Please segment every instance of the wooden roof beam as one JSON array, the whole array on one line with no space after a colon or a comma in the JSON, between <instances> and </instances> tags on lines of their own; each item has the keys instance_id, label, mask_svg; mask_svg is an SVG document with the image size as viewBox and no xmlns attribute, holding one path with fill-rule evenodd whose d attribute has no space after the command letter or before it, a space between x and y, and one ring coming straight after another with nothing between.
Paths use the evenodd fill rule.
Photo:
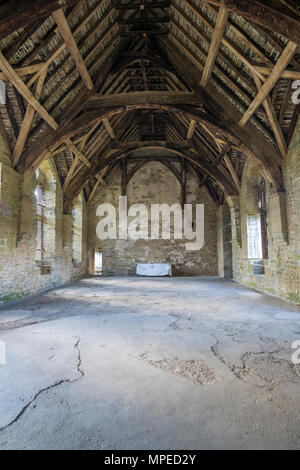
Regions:
<instances>
[{"instance_id":1,"label":"wooden roof beam","mask_svg":"<svg viewBox=\"0 0 300 470\"><path fill-rule=\"evenodd\" d=\"M263 85L260 89L257 95L244 115L238 124L243 127L247 123L251 117L268 96L270 92L277 82L293 57L298 46L294 42L290 41L283 52L277 63L274 67L272 72Z\"/></svg>"},{"instance_id":2,"label":"wooden roof beam","mask_svg":"<svg viewBox=\"0 0 300 470\"><path fill-rule=\"evenodd\" d=\"M209 3L218 6L224 6L251 22L256 23L273 32L276 31L288 39L300 45L300 26L299 16L297 16L289 9L284 5L280 6L276 0L269 0L267 6L264 1L258 0L237 0L204 0L205 3Z\"/></svg>"},{"instance_id":3,"label":"wooden roof beam","mask_svg":"<svg viewBox=\"0 0 300 470\"><path fill-rule=\"evenodd\" d=\"M167 23L170 21L168 17L148 17L144 16L146 17L136 18L117 18L117 22L119 22L119 24L132 25L138 25L142 24L143 25L152 24L163 23Z\"/></svg>"},{"instance_id":4,"label":"wooden roof beam","mask_svg":"<svg viewBox=\"0 0 300 470\"><path fill-rule=\"evenodd\" d=\"M210 80L215 63L220 47L224 34L229 16L229 10L221 5L217 18L216 23L211 42L206 62L201 81L201 84L204 88Z\"/></svg>"},{"instance_id":5,"label":"wooden roof beam","mask_svg":"<svg viewBox=\"0 0 300 470\"><path fill-rule=\"evenodd\" d=\"M30 66L22 67L14 69L18 76L24 76L32 74L39 72L44 65L44 61L40 63L31 65ZM5 74L4 73L0 73L0 80L4 80L2 81L8 80Z\"/></svg>"},{"instance_id":6,"label":"wooden roof beam","mask_svg":"<svg viewBox=\"0 0 300 470\"><path fill-rule=\"evenodd\" d=\"M155 91L145 91L141 92L122 93L107 95L92 95L87 104L87 108L91 109L94 108L108 108L116 106L127 106L143 104L155 104L162 105L166 104L171 105L181 104L200 105L202 104L198 97L195 93L187 92L177 92Z\"/></svg>"},{"instance_id":7,"label":"wooden roof beam","mask_svg":"<svg viewBox=\"0 0 300 470\"><path fill-rule=\"evenodd\" d=\"M224 161L236 186L239 192L241 191L241 184L234 168L228 155L225 155L224 157Z\"/></svg>"},{"instance_id":8,"label":"wooden roof beam","mask_svg":"<svg viewBox=\"0 0 300 470\"><path fill-rule=\"evenodd\" d=\"M185 137L189 140L192 139L193 136L196 128L197 122L198 121L192 120L191 119L187 133L187 137Z\"/></svg>"},{"instance_id":9,"label":"wooden roof beam","mask_svg":"<svg viewBox=\"0 0 300 470\"><path fill-rule=\"evenodd\" d=\"M259 73L249 59L247 55L241 52L237 49L236 45L233 40L225 38L225 35L222 39L222 44L232 52L242 62L250 69L259 75ZM238 29L230 23L230 26L234 31L248 46L252 51L260 57L263 61L269 65L273 65L271 61L264 55L263 55L261 51L257 49L256 45L251 41ZM209 19L204 17L201 11L198 7L193 4L188 0L186 0L189 9L196 15L200 18L201 22L203 22L208 29L213 30L213 26ZM216 14L214 10L211 11Z\"/></svg>"},{"instance_id":10,"label":"wooden roof beam","mask_svg":"<svg viewBox=\"0 0 300 470\"><path fill-rule=\"evenodd\" d=\"M270 124L276 140L278 146L283 158L286 158L288 149L286 141L281 128L275 111L273 105L272 101L269 95L268 95L263 102L264 107ZM259 91L263 85L259 78L253 74L254 79L258 90Z\"/></svg>"},{"instance_id":11,"label":"wooden roof beam","mask_svg":"<svg viewBox=\"0 0 300 470\"><path fill-rule=\"evenodd\" d=\"M104 125L107 132L111 138L111 139L115 139L116 137L113 129L108 118L104 118L102 121Z\"/></svg>"},{"instance_id":12,"label":"wooden roof beam","mask_svg":"<svg viewBox=\"0 0 300 470\"><path fill-rule=\"evenodd\" d=\"M93 90L94 86L86 66L83 60L66 18L64 13L62 9L56 11L52 14L57 24L60 33L69 51L84 82L86 86L89 90Z\"/></svg>"},{"instance_id":13,"label":"wooden roof beam","mask_svg":"<svg viewBox=\"0 0 300 470\"><path fill-rule=\"evenodd\" d=\"M78 0L50 0L46 1L42 0L11 0L0 7L0 40L22 27L26 26L31 23L38 21L42 18L46 18L54 11L73 4L77 3Z\"/></svg>"},{"instance_id":14,"label":"wooden roof beam","mask_svg":"<svg viewBox=\"0 0 300 470\"><path fill-rule=\"evenodd\" d=\"M13 166L15 167L18 163L26 142L31 126L34 116L35 110L29 103L26 110L26 111L20 130L13 154ZM47 73L47 69L40 75L35 92L35 98L39 101L42 91L42 90Z\"/></svg>"},{"instance_id":15,"label":"wooden roof beam","mask_svg":"<svg viewBox=\"0 0 300 470\"><path fill-rule=\"evenodd\" d=\"M296 80L300 80L300 72L295 70L289 70L287 69L283 71L280 78L285 79ZM257 66L255 66L256 70L261 74L264 76L269 77L271 74L273 69L269 67Z\"/></svg>"},{"instance_id":16,"label":"wooden roof beam","mask_svg":"<svg viewBox=\"0 0 300 470\"><path fill-rule=\"evenodd\" d=\"M277 148L266 139L264 137L253 124L248 122L245 127L240 127L237 122L241 113L236 107L232 105L228 99L220 94L216 94L215 88L209 85L204 89L199 86L201 78L198 68L194 65L192 61L187 59L181 51L168 39L161 39L161 53L166 56L178 73L199 96L214 115L223 123L221 127L229 131L230 128L230 134L221 132L222 137L231 139L233 135L238 136L239 142L233 141L233 144L238 146L245 154L253 159L261 170L267 181L273 184L274 188L283 188L282 174L279 167L282 161L282 157ZM207 125L208 121L203 119L202 122ZM214 129L213 125L209 124L210 129Z\"/></svg>"},{"instance_id":17,"label":"wooden roof beam","mask_svg":"<svg viewBox=\"0 0 300 470\"><path fill-rule=\"evenodd\" d=\"M152 3L142 2L138 2L126 4L118 4L115 6L116 10L120 11L124 11L138 9L142 10L146 9L159 8L168 8L170 5L170 1L165 1L157 2L153 1Z\"/></svg>"},{"instance_id":18,"label":"wooden roof beam","mask_svg":"<svg viewBox=\"0 0 300 470\"><path fill-rule=\"evenodd\" d=\"M98 175L95 175L95 177L99 183L105 186L107 186L107 184L103 178L102 178L100 174L96 174Z\"/></svg>"},{"instance_id":19,"label":"wooden roof beam","mask_svg":"<svg viewBox=\"0 0 300 470\"><path fill-rule=\"evenodd\" d=\"M7 78L14 86L24 98L53 129L58 129L59 126L56 122L48 113L45 109L33 95L31 92L21 79L16 72L5 58L0 51L0 68Z\"/></svg>"}]
</instances>

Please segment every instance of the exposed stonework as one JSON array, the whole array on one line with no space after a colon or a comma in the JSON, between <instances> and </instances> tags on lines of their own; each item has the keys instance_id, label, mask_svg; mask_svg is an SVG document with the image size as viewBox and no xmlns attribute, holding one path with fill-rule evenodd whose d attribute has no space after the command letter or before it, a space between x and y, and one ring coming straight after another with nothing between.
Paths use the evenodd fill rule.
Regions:
<instances>
[{"instance_id":1,"label":"exposed stonework","mask_svg":"<svg viewBox=\"0 0 300 470\"><path fill-rule=\"evenodd\" d=\"M0 295L0 301L11 300L24 295L32 294L61 285L86 274L87 264L86 236L87 218L87 213L83 204L83 231L82 262L74 264L72 260L72 223L71 216L62 216L62 192L58 176L54 172L54 166L50 167L50 163L46 162L43 168L52 174L53 182L48 183L52 186L52 193L54 197L51 201L47 201L47 209L51 214L49 226L44 230L45 242L47 245L42 262L36 262L36 254L37 216L35 195L36 183L34 175L21 176L12 169L3 145L0 149Z\"/></svg>"},{"instance_id":2,"label":"exposed stonework","mask_svg":"<svg viewBox=\"0 0 300 470\"><path fill-rule=\"evenodd\" d=\"M191 170L187 170L186 203L195 204L204 204L205 222L205 244L201 250L193 251L186 251L185 246L186 240L127 240L99 240L96 235L96 225L100 219L96 217L96 209L100 203L110 203L118 208L119 201L118 199L121 194L121 171L116 172L111 181L108 188L104 188L95 199L89 209L89 234L90 252L97 248L103 252L103 270L105 275L131 275L135 273L136 263L159 262L172 262L174 275L218 275L217 254L217 208L205 188L199 188L199 181ZM127 186L128 207L133 204L142 203L146 205L149 211L151 204L181 204L181 191L179 183L170 170L158 162L152 161L140 169L129 182Z\"/></svg>"},{"instance_id":3,"label":"exposed stonework","mask_svg":"<svg viewBox=\"0 0 300 470\"><path fill-rule=\"evenodd\" d=\"M247 216L258 212L258 205L257 194L252 186L253 174L260 174L253 163L248 160L244 172L240 199L241 223L241 234L242 242L240 248L237 238L233 238L233 251L234 279L253 288L281 297L295 303L300 304L300 122L299 120L291 142L283 173L286 192L274 193L267 186L267 212L269 257L264 261L265 275L254 275L253 264L248 258L247 247ZM233 232L237 232L234 215L239 209L236 203L232 210Z\"/></svg>"}]
</instances>

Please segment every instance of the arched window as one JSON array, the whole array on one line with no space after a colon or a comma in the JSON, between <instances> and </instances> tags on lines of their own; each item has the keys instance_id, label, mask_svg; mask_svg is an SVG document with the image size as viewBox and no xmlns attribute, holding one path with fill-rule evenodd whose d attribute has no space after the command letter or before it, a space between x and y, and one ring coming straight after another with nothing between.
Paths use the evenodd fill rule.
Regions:
<instances>
[{"instance_id":1,"label":"arched window","mask_svg":"<svg viewBox=\"0 0 300 470\"><path fill-rule=\"evenodd\" d=\"M83 223L82 216L83 218L82 209L82 197L80 196L74 206L72 210L72 259L75 264L80 264L82 261L82 221Z\"/></svg>"},{"instance_id":2,"label":"arched window","mask_svg":"<svg viewBox=\"0 0 300 470\"><path fill-rule=\"evenodd\" d=\"M43 162L39 168L35 171L36 187L34 192L36 203L36 251L35 258L37 262L41 263L55 256L55 227L56 219L55 215L56 201L56 181L50 165L48 162Z\"/></svg>"},{"instance_id":3,"label":"arched window","mask_svg":"<svg viewBox=\"0 0 300 470\"><path fill-rule=\"evenodd\" d=\"M248 258L251 260L254 267L254 274L264 274L264 265L263 260L268 259L268 244L267 221L267 199L266 182L260 173L259 168L252 161L248 160L245 169L245 182L244 203L247 216L247 240Z\"/></svg>"}]
</instances>

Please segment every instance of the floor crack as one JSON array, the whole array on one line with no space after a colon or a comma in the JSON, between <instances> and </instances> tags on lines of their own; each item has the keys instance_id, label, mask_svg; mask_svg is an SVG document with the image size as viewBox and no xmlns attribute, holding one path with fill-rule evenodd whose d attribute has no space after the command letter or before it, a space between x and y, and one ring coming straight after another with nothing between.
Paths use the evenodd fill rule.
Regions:
<instances>
[{"instance_id":1,"label":"floor crack","mask_svg":"<svg viewBox=\"0 0 300 470\"><path fill-rule=\"evenodd\" d=\"M216 343L211 346L211 350L216 358L221 362L240 380L245 383L254 387L263 389L267 389L270 391L274 389L264 385L257 385L249 383L243 376L243 372L247 370L245 359L250 353L246 353L242 356L241 360L243 364L243 367L237 367L232 364L225 359L220 352L218 346L222 343L215 337ZM261 355L266 354L271 355L276 354L280 351L271 351L270 352L264 351L257 352L250 354L257 355Z\"/></svg>"},{"instance_id":2,"label":"floor crack","mask_svg":"<svg viewBox=\"0 0 300 470\"><path fill-rule=\"evenodd\" d=\"M3 431L10 427L18 421L30 406L41 394L61 385L65 383L74 383L78 381L85 376L84 372L81 368L82 363L81 354L80 347L79 349L80 338L77 337L78 339L73 348L77 351L77 370L81 376L75 379L63 379L52 384L38 391L34 396L21 410L13 420L4 426L0 427L0 431Z\"/></svg>"}]
</instances>

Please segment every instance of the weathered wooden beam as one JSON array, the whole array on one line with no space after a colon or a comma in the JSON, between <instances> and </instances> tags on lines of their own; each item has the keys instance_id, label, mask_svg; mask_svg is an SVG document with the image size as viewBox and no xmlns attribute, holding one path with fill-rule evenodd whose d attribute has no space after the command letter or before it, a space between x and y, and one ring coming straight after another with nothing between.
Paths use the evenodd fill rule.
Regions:
<instances>
[{"instance_id":1,"label":"weathered wooden beam","mask_svg":"<svg viewBox=\"0 0 300 470\"><path fill-rule=\"evenodd\" d=\"M44 157L46 159L49 152L45 151L46 147L53 141L54 137L52 129L49 129L39 140L37 145L33 144L32 148L27 150L26 148L18 165L18 171L31 171L39 165ZM66 111L64 118L65 119L64 124L71 123L84 107L91 93L91 90L83 89ZM122 47L121 47L110 55L99 73L95 88L96 90L100 89L107 78L113 66L120 57L123 51ZM52 151L58 147L54 145ZM99 120L95 120L95 124L99 122ZM62 139L61 143L63 143Z\"/></svg>"},{"instance_id":2,"label":"weathered wooden beam","mask_svg":"<svg viewBox=\"0 0 300 470\"><path fill-rule=\"evenodd\" d=\"M156 17L158 18L150 17L143 17L141 18L125 18L127 19L121 18L117 18L118 23L127 25L129 24L132 25L149 25L161 23L169 23L170 19L167 17Z\"/></svg>"},{"instance_id":3,"label":"weathered wooden beam","mask_svg":"<svg viewBox=\"0 0 300 470\"><path fill-rule=\"evenodd\" d=\"M80 161L87 167L90 168L91 164L87 159L82 153L82 151L85 145L86 141L85 139L89 137L84 136L84 137L79 144L78 149L76 146L74 142L70 141L70 139L66 142L65 143L65 144L70 151L74 154L74 158L70 168L65 179L63 186L63 191L65 192L73 176L77 166L78 165Z\"/></svg>"},{"instance_id":4,"label":"weathered wooden beam","mask_svg":"<svg viewBox=\"0 0 300 470\"><path fill-rule=\"evenodd\" d=\"M102 8L103 4L103 0L97 5L97 6L82 19L78 25L72 32L73 36L76 36L91 18L95 14ZM66 45L64 41L58 44L51 52L51 56L45 61L44 67L48 67L65 49ZM97 24L97 28L102 28L103 22L107 20L108 17L114 9L110 8L103 16ZM42 68L41 71L31 78L27 85L30 87L38 78L38 74L42 72ZM102 42L100 41L98 45ZM94 31L92 34L94 34L95 30Z\"/></svg>"},{"instance_id":5,"label":"weathered wooden beam","mask_svg":"<svg viewBox=\"0 0 300 470\"><path fill-rule=\"evenodd\" d=\"M201 104L198 97L195 93L177 92L155 91L146 91L142 92L123 93L108 95L93 95L91 96L87 105L89 109L98 108L96 109L123 106L128 106L142 104L167 104L171 105L182 104L200 105Z\"/></svg>"},{"instance_id":6,"label":"weathered wooden beam","mask_svg":"<svg viewBox=\"0 0 300 470\"><path fill-rule=\"evenodd\" d=\"M193 147L193 144L189 141L184 140L172 141L167 141L150 140L146 141L121 141L115 142L115 149L126 150L138 148L153 147L169 148L180 149L189 149Z\"/></svg>"},{"instance_id":7,"label":"weathered wooden beam","mask_svg":"<svg viewBox=\"0 0 300 470\"><path fill-rule=\"evenodd\" d=\"M227 154L232 146L232 142L231 141L227 141L224 145L223 148L221 147L220 153L218 158L216 164L219 165ZM218 146L218 143L217 144Z\"/></svg>"},{"instance_id":8,"label":"weathered wooden beam","mask_svg":"<svg viewBox=\"0 0 300 470\"><path fill-rule=\"evenodd\" d=\"M120 33L120 37L127 37L145 35L157 35L159 36L168 35L168 31L160 30L142 29L138 29L140 30L123 32Z\"/></svg>"},{"instance_id":9,"label":"weathered wooden beam","mask_svg":"<svg viewBox=\"0 0 300 470\"><path fill-rule=\"evenodd\" d=\"M238 177L233 166L229 157L227 155L224 156L224 161L228 169L235 184L239 192L241 191L241 185Z\"/></svg>"},{"instance_id":10,"label":"weathered wooden beam","mask_svg":"<svg viewBox=\"0 0 300 470\"><path fill-rule=\"evenodd\" d=\"M107 184L105 180L104 180L100 174L96 174L95 177L97 180L97 181L101 183L102 185L107 186Z\"/></svg>"},{"instance_id":11,"label":"weathered wooden beam","mask_svg":"<svg viewBox=\"0 0 300 470\"><path fill-rule=\"evenodd\" d=\"M70 5L74 4L79 0L21 0L23 1L15 0L10 0L0 7L0 39L2 39L20 28L28 25L50 15L54 11Z\"/></svg>"},{"instance_id":12,"label":"weathered wooden beam","mask_svg":"<svg viewBox=\"0 0 300 470\"><path fill-rule=\"evenodd\" d=\"M247 55L243 53L237 48L235 42L229 39L230 38L226 39L225 36L222 39L222 44L240 60L251 70L256 73L262 78L263 78L256 69L249 59ZM254 43L249 41L244 35L240 33L240 31L231 24L231 28L242 40L244 42L248 45L248 47L260 57L262 57L263 61L268 63L268 65L274 65L265 57L263 55L256 47ZM189 8L197 17L199 16L206 26L211 30L213 30L213 26L210 21L201 15L201 10L196 6L187 0L186 2Z\"/></svg>"},{"instance_id":13,"label":"weathered wooden beam","mask_svg":"<svg viewBox=\"0 0 300 470\"><path fill-rule=\"evenodd\" d=\"M185 137L189 140L192 139L193 136L196 128L197 122L198 121L192 120L191 119L190 123L187 133L187 137Z\"/></svg>"},{"instance_id":14,"label":"weathered wooden beam","mask_svg":"<svg viewBox=\"0 0 300 470\"><path fill-rule=\"evenodd\" d=\"M41 63L40 63L24 67L22 67L14 69L18 76L24 76L32 74L40 71L44 64L43 62ZM4 80L2 81L8 80L5 74L4 73L0 73L0 80Z\"/></svg>"},{"instance_id":15,"label":"weathered wooden beam","mask_svg":"<svg viewBox=\"0 0 300 470\"><path fill-rule=\"evenodd\" d=\"M251 117L266 98L274 86L277 82L288 65L294 54L298 46L294 42L290 41L287 45L283 53L279 59L272 72L263 85L260 89L257 95L245 114L238 124L241 126L243 126L248 122Z\"/></svg>"},{"instance_id":16,"label":"weathered wooden beam","mask_svg":"<svg viewBox=\"0 0 300 470\"><path fill-rule=\"evenodd\" d=\"M264 1L258 0L251 0L251 3L247 0L203 0L207 3L218 6L224 6L235 12L251 22L256 23L273 32L276 31L288 39L300 45L300 24L299 17L295 15L292 11L283 5L281 8L276 0L269 0L267 5Z\"/></svg>"},{"instance_id":17,"label":"weathered wooden beam","mask_svg":"<svg viewBox=\"0 0 300 470\"><path fill-rule=\"evenodd\" d=\"M201 81L201 86L205 87L210 79L220 47L223 38L227 23L229 15L229 10L221 5L217 18L216 23L211 42Z\"/></svg>"},{"instance_id":18,"label":"weathered wooden beam","mask_svg":"<svg viewBox=\"0 0 300 470\"><path fill-rule=\"evenodd\" d=\"M90 90L94 88L94 85L90 77L89 73L80 53L78 47L74 38L67 20L62 9L61 9L54 12L52 16L53 16L57 24L60 33L65 42L66 46L68 49L84 82L86 86Z\"/></svg>"},{"instance_id":19,"label":"weathered wooden beam","mask_svg":"<svg viewBox=\"0 0 300 470\"><path fill-rule=\"evenodd\" d=\"M73 143L70 139L66 139L65 143L66 145L75 156L77 156L82 163L88 167L91 167L91 163L88 160L82 153Z\"/></svg>"},{"instance_id":20,"label":"weathered wooden beam","mask_svg":"<svg viewBox=\"0 0 300 470\"><path fill-rule=\"evenodd\" d=\"M276 140L278 146L283 158L286 158L288 149L286 142L275 111L270 96L268 95L263 102L264 107L269 121ZM255 81L258 91L262 88L262 83L257 76L253 74L253 77Z\"/></svg>"},{"instance_id":21,"label":"weathered wooden beam","mask_svg":"<svg viewBox=\"0 0 300 470\"><path fill-rule=\"evenodd\" d=\"M116 137L112 127L108 118L104 118L102 121L104 125L107 132L112 139L115 139Z\"/></svg>"},{"instance_id":22,"label":"weathered wooden beam","mask_svg":"<svg viewBox=\"0 0 300 470\"><path fill-rule=\"evenodd\" d=\"M162 54L166 56L176 70L179 76L183 78L188 84L190 88L194 90L213 115L221 122L223 123L222 127L228 131L227 134L221 133L222 136L230 139L230 135L238 137L239 143L233 141L234 145L237 145L245 154L253 159L261 170L266 179L279 189L283 187L282 175L279 166L282 161L282 157L277 148L268 141L257 129L252 123L247 123L245 127L240 127L237 122L241 114L239 110L234 106L223 96L219 93L216 95L215 87L208 85L205 90L198 85L201 79L201 74L192 61L187 59L181 51L167 38L162 38L160 50ZM202 120L205 125L208 121ZM208 126L213 129L210 125Z\"/></svg>"},{"instance_id":23,"label":"weathered wooden beam","mask_svg":"<svg viewBox=\"0 0 300 470\"><path fill-rule=\"evenodd\" d=\"M14 150L13 155L13 165L15 168L18 163L29 133L34 116L35 110L30 104L28 104L18 137ZM35 98L39 101L42 91L42 90L46 76L48 70L46 70L40 75L35 92Z\"/></svg>"},{"instance_id":24,"label":"weathered wooden beam","mask_svg":"<svg viewBox=\"0 0 300 470\"><path fill-rule=\"evenodd\" d=\"M59 126L56 122L48 113L33 95L9 63L0 51L0 68L7 78L14 86L24 98L53 129L58 129Z\"/></svg>"},{"instance_id":25,"label":"weathered wooden beam","mask_svg":"<svg viewBox=\"0 0 300 470\"><path fill-rule=\"evenodd\" d=\"M174 3L171 8L184 20L188 27L188 29L192 30L198 39L198 35L203 42L209 45L209 36L199 29L197 23L182 10L178 8ZM250 80L245 72L241 72L239 68L235 64L233 60L223 53L220 48L218 57L221 58L223 63L224 63L233 70L237 77L248 86L251 91L255 91L251 80ZM178 21L173 17L171 20L174 25L184 34L184 30ZM200 41L198 40L197 44L197 48L200 49ZM223 36L222 43L225 45L226 40ZM243 57L245 65L247 65L246 61ZM192 43L196 46L196 41Z\"/></svg>"},{"instance_id":26,"label":"weathered wooden beam","mask_svg":"<svg viewBox=\"0 0 300 470\"><path fill-rule=\"evenodd\" d=\"M97 192L101 183L99 182L101 181L97 180L92 191L89 196L87 201L87 205L91 205L90 204Z\"/></svg>"},{"instance_id":27,"label":"weathered wooden beam","mask_svg":"<svg viewBox=\"0 0 300 470\"><path fill-rule=\"evenodd\" d=\"M126 4L120 4L117 3L115 7L116 10L123 11L139 9L141 10L157 8L168 8L170 5L170 1L165 1L157 2L153 1L153 2L146 3L148 2L138 2Z\"/></svg>"},{"instance_id":28,"label":"weathered wooden beam","mask_svg":"<svg viewBox=\"0 0 300 470\"><path fill-rule=\"evenodd\" d=\"M296 80L300 80L300 72L295 70L289 70L287 69L283 71L280 78L285 79ZM262 75L268 77L270 76L273 70L273 69L269 67L255 66L256 70Z\"/></svg>"}]
</instances>

